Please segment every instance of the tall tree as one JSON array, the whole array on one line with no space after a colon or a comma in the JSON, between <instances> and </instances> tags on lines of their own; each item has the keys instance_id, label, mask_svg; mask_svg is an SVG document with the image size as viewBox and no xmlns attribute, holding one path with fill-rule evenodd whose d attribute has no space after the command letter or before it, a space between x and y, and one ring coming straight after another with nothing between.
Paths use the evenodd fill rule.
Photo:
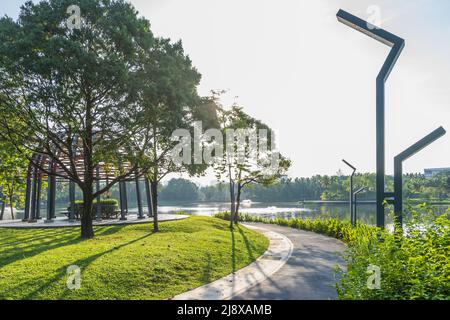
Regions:
<instances>
[{"instance_id":1,"label":"tall tree","mask_svg":"<svg viewBox=\"0 0 450 320\"><path fill-rule=\"evenodd\" d=\"M275 148L274 138L272 130L264 123L246 114L240 106L234 104L229 111L221 107L219 116L222 131L225 135L223 154L216 157L214 164L216 175L219 181L228 180L230 192L231 211L230 226L232 227L234 223L238 223L239 212L242 192L245 186L259 184L268 186L274 183L278 180L286 173L290 166L290 161L277 152Z\"/></svg>"},{"instance_id":2,"label":"tall tree","mask_svg":"<svg viewBox=\"0 0 450 320\"><path fill-rule=\"evenodd\" d=\"M144 89L142 97L142 102L145 107L145 115L142 119L147 123L147 128L152 134L151 145L147 148L146 156L149 163L149 167L146 177L150 182L154 221L154 232L158 231L158 186L162 179L172 172L184 172L194 177L203 174L208 166L203 163L196 163L192 162L179 164L172 161L172 151L177 144L171 135L177 130L189 130L191 137L194 133L194 123L200 120L205 128L214 127L217 122L215 104L208 98L199 98L196 89L200 81L201 77L197 70L193 67L190 59L184 52L181 42L171 44L167 39L157 39L155 47L158 49L150 52L145 68L144 79ZM155 77L162 79L161 81L155 81Z\"/></svg>"},{"instance_id":3,"label":"tall tree","mask_svg":"<svg viewBox=\"0 0 450 320\"><path fill-rule=\"evenodd\" d=\"M4 95L5 117L0 118L0 125L6 128L7 133L2 135L20 150L47 157L53 161L60 169L57 173L49 171L33 158L29 158L33 165L45 173L57 175L75 182L83 192L84 208L81 218L81 238L92 238L94 234L92 224L92 204L94 198L110 189L112 185L136 172L150 141L151 133L139 123L145 108L139 104L140 77L146 54L155 43L148 21L138 17L135 9L123 0L77 0L82 18L80 28L69 28L67 11L73 4L73 0L48 0L34 4L30 1L23 5L17 22L7 17L0 19L0 94ZM101 190L94 192L94 171L101 161L125 162L132 164L114 178ZM7 120L12 117L20 119L22 126L12 126ZM82 158L82 170L77 170L77 161Z\"/></svg>"}]
</instances>

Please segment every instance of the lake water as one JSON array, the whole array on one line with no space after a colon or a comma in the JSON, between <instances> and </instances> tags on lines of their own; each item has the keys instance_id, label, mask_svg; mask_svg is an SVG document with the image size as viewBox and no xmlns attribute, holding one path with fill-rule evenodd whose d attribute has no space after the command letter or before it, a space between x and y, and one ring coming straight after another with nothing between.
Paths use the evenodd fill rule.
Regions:
<instances>
[{"instance_id":1,"label":"lake water","mask_svg":"<svg viewBox=\"0 0 450 320\"><path fill-rule=\"evenodd\" d=\"M350 220L349 204L346 202L324 202L318 201L316 202L307 202L303 203L293 202L274 202L270 203L258 202L254 202L249 206L245 206L241 203L240 212L243 213L259 216L267 218L274 218L278 217L287 218L303 218L336 217L342 220ZM195 215L211 216L219 212L230 211L230 203L207 202L209 203L164 203L159 209L161 213L172 213L182 211ZM357 219L367 224L372 225L376 224L376 206L375 202L362 202L357 204ZM450 206L435 206L439 213L444 213Z\"/></svg>"},{"instance_id":2,"label":"lake water","mask_svg":"<svg viewBox=\"0 0 450 320\"><path fill-rule=\"evenodd\" d=\"M240 212L253 215L269 218L281 217L286 218L297 218L337 217L342 220L349 220L350 218L348 202L307 202L303 203L291 202L274 202L270 203L254 202L250 206L241 205ZM194 215L207 216L211 216L219 212L230 211L230 204L221 202L185 203L166 203L162 202L159 207L159 212L163 214L166 213L174 213L182 211ZM376 217L375 213L376 209L374 202L362 202L357 205L357 218L363 222L372 225L376 223ZM436 206L439 212L444 213L450 206ZM16 214L18 218L23 218L23 210L18 210ZM68 209L62 207L57 210L60 216L62 212ZM9 208L6 208L5 220L9 218ZM130 213L137 213L137 208L130 208ZM42 216L45 217L45 205L42 208Z\"/></svg>"},{"instance_id":3,"label":"lake water","mask_svg":"<svg viewBox=\"0 0 450 320\"><path fill-rule=\"evenodd\" d=\"M249 205L245 205L241 204L240 211L242 213L269 218L281 217L284 218L306 218L329 217L337 217L340 219L350 219L349 208L349 204L344 202L330 202L326 203L320 202L307 202L303 203L291 202L274 202L270 203L254 202ZM210 216L219 212L230 211L230 203L220 203L212 202L210 203L204 203L166 204L161 206L160 212L167 213L171 213L179 211L183 211L195 215L201 215ZM371 224L375 223L375 203L363 203L358 205L357 210L358 218L366 223Z\"/></svg>"}]
</instances>

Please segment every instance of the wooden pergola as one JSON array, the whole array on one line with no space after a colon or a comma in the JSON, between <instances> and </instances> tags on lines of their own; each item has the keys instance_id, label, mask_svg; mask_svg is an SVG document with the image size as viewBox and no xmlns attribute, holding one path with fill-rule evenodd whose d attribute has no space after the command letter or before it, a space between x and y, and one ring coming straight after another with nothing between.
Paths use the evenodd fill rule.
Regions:
<instances>
[{"instance_id":1,"label":"wooden pergola","mask_svg":"<svg viewBox=\"0 0 450 320\"><path fill-rule=\"evenodd\" d=\"M69 221L75 222L75 190L76 186L75 182L70 179L61 165L55 163L47 156L40 154L34 154L29 164L27 174L25 201L25 209L23 221L33 223L42 218L41 211L42 182L45 178L48 182L47 195L47 210L45 223L52 223L56 217L56 189L57 177L61 180L69 180L69 194L70 210L68 214ZM138 219L144 219L145 218L140 191L140 176L132 172L127 178L118 181L119 186L120 220L127 220L128 208L126 182L130 181L134 181L136 188L136 194L138 210ZM113 165L104 162L100 162L97 167L94 179L96 183L96 191L100 191L100 183L104 181L108 183L120 176L120 172L126 172L132 169L131 163L120 163ZM153 217L153 209L151 191L149 180L144 178L146 193L148 212L148 217ZM84 161L82 156L76 156L74 162L75 167L79 176L82 177L84 172ZM101 202L101 197L97 195L96 212L96 221L102 221ZM60 161L65 167L70 167L71 163L68 157L62 156ZM41 168L47 168L47 173L40 169ZM33 165L37 163L39 166Z\"/></svg>"}]
</instances>

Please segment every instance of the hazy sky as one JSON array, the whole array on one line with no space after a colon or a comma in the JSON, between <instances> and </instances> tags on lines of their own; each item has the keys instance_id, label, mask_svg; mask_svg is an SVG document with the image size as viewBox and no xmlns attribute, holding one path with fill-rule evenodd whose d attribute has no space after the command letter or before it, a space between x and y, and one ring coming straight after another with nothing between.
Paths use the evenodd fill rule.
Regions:
<instances>
[{"instance_id":1,"label":"hazy sky","mask_svg":"<svg viewBox=\"0 0 450 320\"><path fill-rule=\"evenodd\" d=\"M199 90L201 94L207 95L211 89L229 89L227 101L232 102L235 96L248 113L262 120L278 131L278 142L281 152L294 161L289 176L310 176L314 174L335 174L340 168L344 173L348 171L341 161L343 157L363 171L375 171L375 78L389 51L388 47L337 22L336 13L340 7L364 19L371 17L367 10L372 5L380 7L382 27L406 40L406 46L387 84L386 105L386 163L388 173L392 173L394 156L442 124L449 134L406 162L404 166L406 172L422 172L425 167L450 167L450 1L443 0L399 0L395 1L335 0L132 0L142 16L149 18L154 34L175 40L182 39L184 47L203 77ZM22 1L14 0L0 3L0 13L16 17ZM213 180L211 175L201 181Z\"/></svg>"}]
</instances>

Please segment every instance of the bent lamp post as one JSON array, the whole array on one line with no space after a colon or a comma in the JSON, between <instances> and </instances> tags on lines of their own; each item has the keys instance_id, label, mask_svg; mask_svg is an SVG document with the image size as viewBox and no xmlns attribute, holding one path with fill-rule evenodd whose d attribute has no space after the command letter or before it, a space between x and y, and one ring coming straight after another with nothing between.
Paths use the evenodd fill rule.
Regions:
<instances>
[{"instance_id":1,"label":"bent lamp post","mask_svg":"<svg viewBox=\"0 0 450 320\"><path fill-rule=\"evenodd\" d=\"M402 190L403 174L403 170L402 166L403 162L429 145L446 134L446 132L442 126L438 128L405 150L394 158L394 188L393 201L389 201L394 204L394 210L396 223L395 226L401 229L403 222L403 194Z\"/></svg>"},{"instance_id":2,"label":"bent lamp post","mask_svg":"<svg viewBox=\"0 0 450 320\"><path fill-rule=\"evenodd\" d=\"M353 180L356 170L356 168L348 162L347 161L343 159L342 161L353 170L351 175L350 178L350 202L349 200L350 206L350 220L353 225L355 223L354 214L354 210L353 185Z\"/></svg>"},{"instance_id":3,"label":"bent lamp post","mask_svg":"<svg viewBox=\"0 0 450 320\"><path fill-rule=\"evenodd\" d=\"M355 191L353 195L354 203L354 221L353 225L355 226L357 222L357 198L358 194L364 191L365 189L365 187L362 187Z\"/></svg>"},{"instance_id":4,"label":"bent lamp post","mask_svg":"<svg viewBox=\"0 0 450 320\"><path fill-rule=\"evenodd\" d=\"M338 21L377 40L386 45L392 48L379 73L376 80L376 182L377 226L384 228L385 222L385 215L383 203L386 197L385 190L385 84L395 64L405 45L405 41L401 38L373 25L343 10L339 10L337 14Z\"/></svg>"}]
</instances>

